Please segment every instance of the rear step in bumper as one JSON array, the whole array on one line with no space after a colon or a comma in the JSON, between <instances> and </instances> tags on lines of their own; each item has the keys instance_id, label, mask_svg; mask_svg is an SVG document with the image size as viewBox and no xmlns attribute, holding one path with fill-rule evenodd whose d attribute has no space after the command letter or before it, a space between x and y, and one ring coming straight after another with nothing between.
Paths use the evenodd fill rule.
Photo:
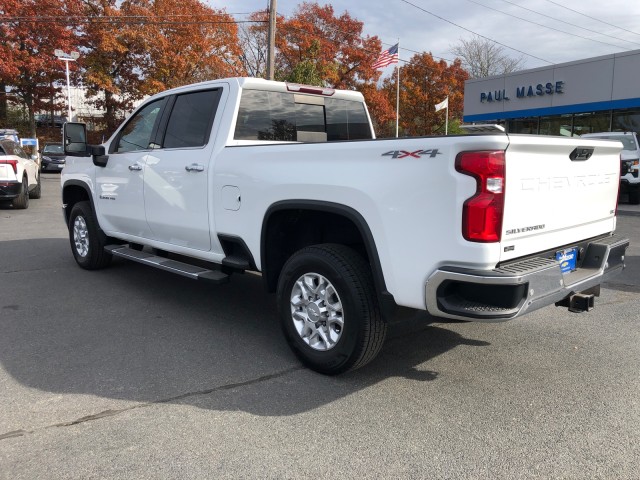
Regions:
<instances>
[{"instance_id":1,"label":"rear step in bumper","mask_svg":"<svg viewBox=\"0 0 640 480\"><path fill-rule=\"evenodd\" d=\"M558 261L547 258L531 258L506 265L491 271L479 271L453 267L443 267L432 274L426 284L426 307L430 314L440 317L463 320L484 321L506 321L520 316L528 312L553 304L565 305L564 300L578 293L589 295L599 295L599 285L624 269L625 251L629 244L628 239L613 235L598 239L590 243L578 269L570 273L562 274ZM593 305L590 301L590 308L575 308L571 311L589 311Z\"/></svg>"},{"instance_id":2,"label":"rear step in bumper","mask_svg":"<svg viewBox=\"0 0 640 480\"><path fill-rule=\"evenodd\" d=\"M119 257L134 261L157 268L184 276L196 280L202 280L218 284L229 282L229 276L222 271L209 269L169 259L165 257L157 256L147 252L132 249L126 246L118 245L108 245L104 248L113 255Z\"/></svg>"}]
</instances>

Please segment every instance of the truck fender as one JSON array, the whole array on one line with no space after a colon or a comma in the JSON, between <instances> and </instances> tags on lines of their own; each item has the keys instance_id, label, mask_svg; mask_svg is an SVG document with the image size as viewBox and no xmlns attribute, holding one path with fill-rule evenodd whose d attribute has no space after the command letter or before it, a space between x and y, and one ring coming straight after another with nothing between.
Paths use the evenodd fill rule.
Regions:
<instances>
[{"instance_id":1,"label":"truck fender","mask_svg":"<svg viewBox=\"0 0 640 480\"><path fill-rule=\"evenodd\" d=\"M303 200L287 200L274 203L269 207L264 215L261 234L260 258L262 274L268 291L275 291L280 271L282 266L288 257L274 260L272 249L276 248L269 232L269 224L276 214L286 211L314 212L330 214L344 219L354 225L362 242L372 270L375 288L385 315L390 308L396 305L392 295L387 289L381 264L376 244L368 224L362 215L354 209L345 205L331 202L301 199Z\"/></svg>"}]
</instances>

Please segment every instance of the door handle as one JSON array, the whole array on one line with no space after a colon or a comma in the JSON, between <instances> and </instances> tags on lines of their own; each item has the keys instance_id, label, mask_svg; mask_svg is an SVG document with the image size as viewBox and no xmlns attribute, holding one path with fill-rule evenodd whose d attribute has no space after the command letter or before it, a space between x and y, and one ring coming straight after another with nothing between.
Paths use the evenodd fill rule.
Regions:
<instances>
[{"instance_id":1,"label":"door handle","mask_svg":"<svg viewBox=\"0 0 640 480\"><path fill-rule=\"evenodd\" d=\"M204 166L202 165L193 163L193 164L185 166L185 170L189 172L195 171L196 172L200 172L204 171Z\"/></svg>"},{"instance_id":2,"label":"door handle","mask_svg":"<svg viewBox=\"0 0 640 480\"><path fill-rule=\"evenodd\" d=\"M135 164L128 166L128 168L131 171L140 171L142 170L142 166L138 164Z\"/></svg>"}]
</instances>

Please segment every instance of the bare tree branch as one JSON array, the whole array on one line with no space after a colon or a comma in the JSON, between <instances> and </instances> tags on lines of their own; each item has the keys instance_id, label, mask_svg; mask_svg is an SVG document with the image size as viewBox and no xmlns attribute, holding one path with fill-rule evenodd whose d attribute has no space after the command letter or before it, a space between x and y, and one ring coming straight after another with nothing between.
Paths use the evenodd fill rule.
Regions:
<instances>
[{"instance_id":1,"label":"bare tree branch","mask_svg":"<svg viewBox=\"0 0 640 480\"><path fill-rule=\"evenodd\" d=\"M463 66L468 72L472 78L482 78L495 75L501 75L513 72L522 69L525 64L525 56L511 57L506 54L503 47L479 36L476 36L471 39L460 39L459 43L451 47L451 52L462 60Z\"/></svg>"}]
</instances>

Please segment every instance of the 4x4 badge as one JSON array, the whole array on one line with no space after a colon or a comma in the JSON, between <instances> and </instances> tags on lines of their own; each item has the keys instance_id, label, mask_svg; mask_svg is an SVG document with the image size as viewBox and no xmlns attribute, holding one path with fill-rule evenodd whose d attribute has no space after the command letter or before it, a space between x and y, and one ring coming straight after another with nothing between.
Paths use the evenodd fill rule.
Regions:
<instances>
[{"instance_id":1,"label":"4x4 badge","mask_svg":"<svg viewBox=\"0 0 640 480\"><path fill-rule=\"evenodd\" d=\"M437 149L428 149L424 150L417 150L412 152L401 150L403 151L390 151L381 155L384 156L390 156L395 159L397 158L400 159L409 157L414 158L420 158L423 156L427 155L431 158L435 158L439 154L443 154Z\"/></svg>"}]
</instances>

